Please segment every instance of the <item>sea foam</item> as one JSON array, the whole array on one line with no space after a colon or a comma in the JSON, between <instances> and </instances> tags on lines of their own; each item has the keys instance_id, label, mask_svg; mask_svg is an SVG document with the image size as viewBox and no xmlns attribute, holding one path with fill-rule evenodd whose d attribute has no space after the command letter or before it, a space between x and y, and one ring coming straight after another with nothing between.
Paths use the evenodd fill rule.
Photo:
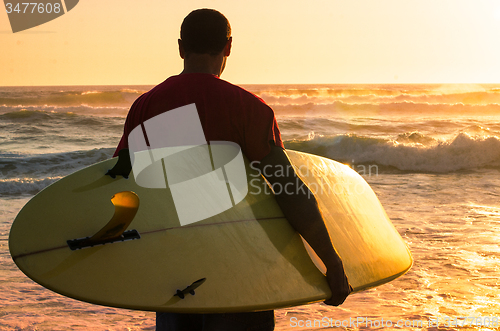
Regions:
<instances>
[{"instance_id":1,"label":"sea foam","mask_svg":"<svg viewBox=\"0 0 500 331\"><path fill-rule=\"evenodd\" d=\"M384 166L387 171L391 169L412 172L431 172L442 173L469 170L478 170L486 168L495 168L500 169L500 139L494 136L486 137L479 136L475 137L463 132L452 139L441 141L415 133L405 135L405 139L395 140L360 136L353 134L330 136L315 136L307 140L294 140L285 142L286 148L312 153L350 164L372 164Z\"/></svg>"}]
</instances>

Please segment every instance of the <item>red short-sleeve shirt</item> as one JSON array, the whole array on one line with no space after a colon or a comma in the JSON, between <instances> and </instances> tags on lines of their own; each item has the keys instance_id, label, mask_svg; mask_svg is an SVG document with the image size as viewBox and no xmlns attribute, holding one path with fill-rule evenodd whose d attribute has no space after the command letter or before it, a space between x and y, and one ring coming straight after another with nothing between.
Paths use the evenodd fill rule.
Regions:
<instances>
[{"instance_id":1,"label":"red short-sleeve shirt","mask_svg":"<svg viewBox=\"0 0 500 331\"><path fill-rule=\"evenodd\" d=\"M247 158L251 161L259 161L270 152L270 142L280 147L284 148L277 122L273 111L264 101L253 94L237 86L220 79L216 75L197 73L172 76L146 93L140 96L133 104L126 119L123 135L115 153L115 157L121 149L128 148L128 135L136 127L151 118L166 111L195 103L203 130L207 141L230 141L238 144Z\"/></svg>"}]
</instances>

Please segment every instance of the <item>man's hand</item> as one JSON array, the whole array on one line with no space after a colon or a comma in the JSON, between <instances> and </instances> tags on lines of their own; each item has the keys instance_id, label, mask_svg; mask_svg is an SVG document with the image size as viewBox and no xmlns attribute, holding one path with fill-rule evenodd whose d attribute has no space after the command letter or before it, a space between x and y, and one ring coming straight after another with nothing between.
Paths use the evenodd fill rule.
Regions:
<instances>
[{"instance_id":1,"label":"man's hand","mask_svg":"<svg viewBox=\"0 0 500 331\"><path fill-rule=\"evenodd\" d=\"M350 284L341 264L339 267L328 269L326 275L327 281L332 292L332 296L328 299L324 301L325 304L330 305L336 306L340 305L344 302L347 297L353 290L352 286Z\"/></svg>"}]
</instances>

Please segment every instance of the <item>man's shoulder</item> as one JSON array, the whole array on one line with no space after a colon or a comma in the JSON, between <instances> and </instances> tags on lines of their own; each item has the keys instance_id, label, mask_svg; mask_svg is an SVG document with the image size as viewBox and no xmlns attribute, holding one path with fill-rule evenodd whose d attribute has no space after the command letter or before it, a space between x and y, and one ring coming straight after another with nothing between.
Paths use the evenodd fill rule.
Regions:
<instances>
[{"instance_id":1,"label":"man's shoulder","mask_svg":"<svg viewBox=\"0 0 500 331\"><path fill-rule=\"evenodd\" d=\"M230 91L239 92L244 94L248 97L258 97L241 86L237 85L211 74L199 73L192 73L188 74L184 74L176 75L170 77L163 82L156 86L155 88L171 88L175 86L186 86L190 85L199 86L208 86L216 88L225 89Z\"/></svg>"},{"instance_id":2,"label":"man's shoulder","mask_svg":"<svg viewBox=\"0 0 500 331\"><path fill-rule=\"evenodd\" d=\"M260 97L252 92L249 91L245 88L241 86L233 84L224 80L220 79L219 78L220 83L225 85L226 86L228 90L232 90L235 94L245 102L249 102L250 103L264 109L268 109L272 111L271 107Z\"/></svg>"},{"instance_id":3,"label":"man's shoulder","mask_svg":"<svg viewBox=\"0 0 500 331\"><path fill-rule=\"evenodd\" d=\"M231 83L222 79L218 78L218 82L219 81L221 85L225 85L228 89L234 89L232 90L237 91L240 93L245 97L251 98L255 98L261 101L263 101L262 99L242 86Z\"/></svg>"},{"instance_id":4,"label":"man's shoulder","mask_svg":"<svg viewBox=\"0 0 500 331\"><path fill-rule=\"evenodd\" d=\"M138 100L148 104L163 103L167 100L175 100L179 99L186 100L195 100L202 95L209 96L215 103L219 103L222 99L227 104L234 104L244 105L243 109L258 111L267 113L268 112L274 113L271 107L261 98L243 87L229 82L211 74L196 74L183 74L172 76L142 95Z\"/></svg>"}]
</instances>

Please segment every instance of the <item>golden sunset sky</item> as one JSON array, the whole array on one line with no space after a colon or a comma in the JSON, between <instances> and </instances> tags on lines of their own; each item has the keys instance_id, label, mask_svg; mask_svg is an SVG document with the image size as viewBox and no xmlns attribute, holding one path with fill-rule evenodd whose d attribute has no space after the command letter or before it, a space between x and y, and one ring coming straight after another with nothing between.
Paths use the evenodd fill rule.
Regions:
<instances>
[{"instance_id":1,"label":"golden sunset sky","mask_svg":"<svg viewBox=\"0 0 500 331\"><path fill-rule=\"evenodd\" d=\"M204 7L218 9L230 20L233 31L233 50L222 78L238 84L264 83L303 84L326 83L500 83L500 0L314 0L310 1L288 0L263 0L245 1L223 0L200 1L132 0L81 0L75 8L57 19L25 31L12 33L6 11L2 9L0 16L0 86L65 85L101 85L156 84L182 70L182 60L178 57L177 43L181 21L191 10Z\"/></svg>"}]
</instances>

